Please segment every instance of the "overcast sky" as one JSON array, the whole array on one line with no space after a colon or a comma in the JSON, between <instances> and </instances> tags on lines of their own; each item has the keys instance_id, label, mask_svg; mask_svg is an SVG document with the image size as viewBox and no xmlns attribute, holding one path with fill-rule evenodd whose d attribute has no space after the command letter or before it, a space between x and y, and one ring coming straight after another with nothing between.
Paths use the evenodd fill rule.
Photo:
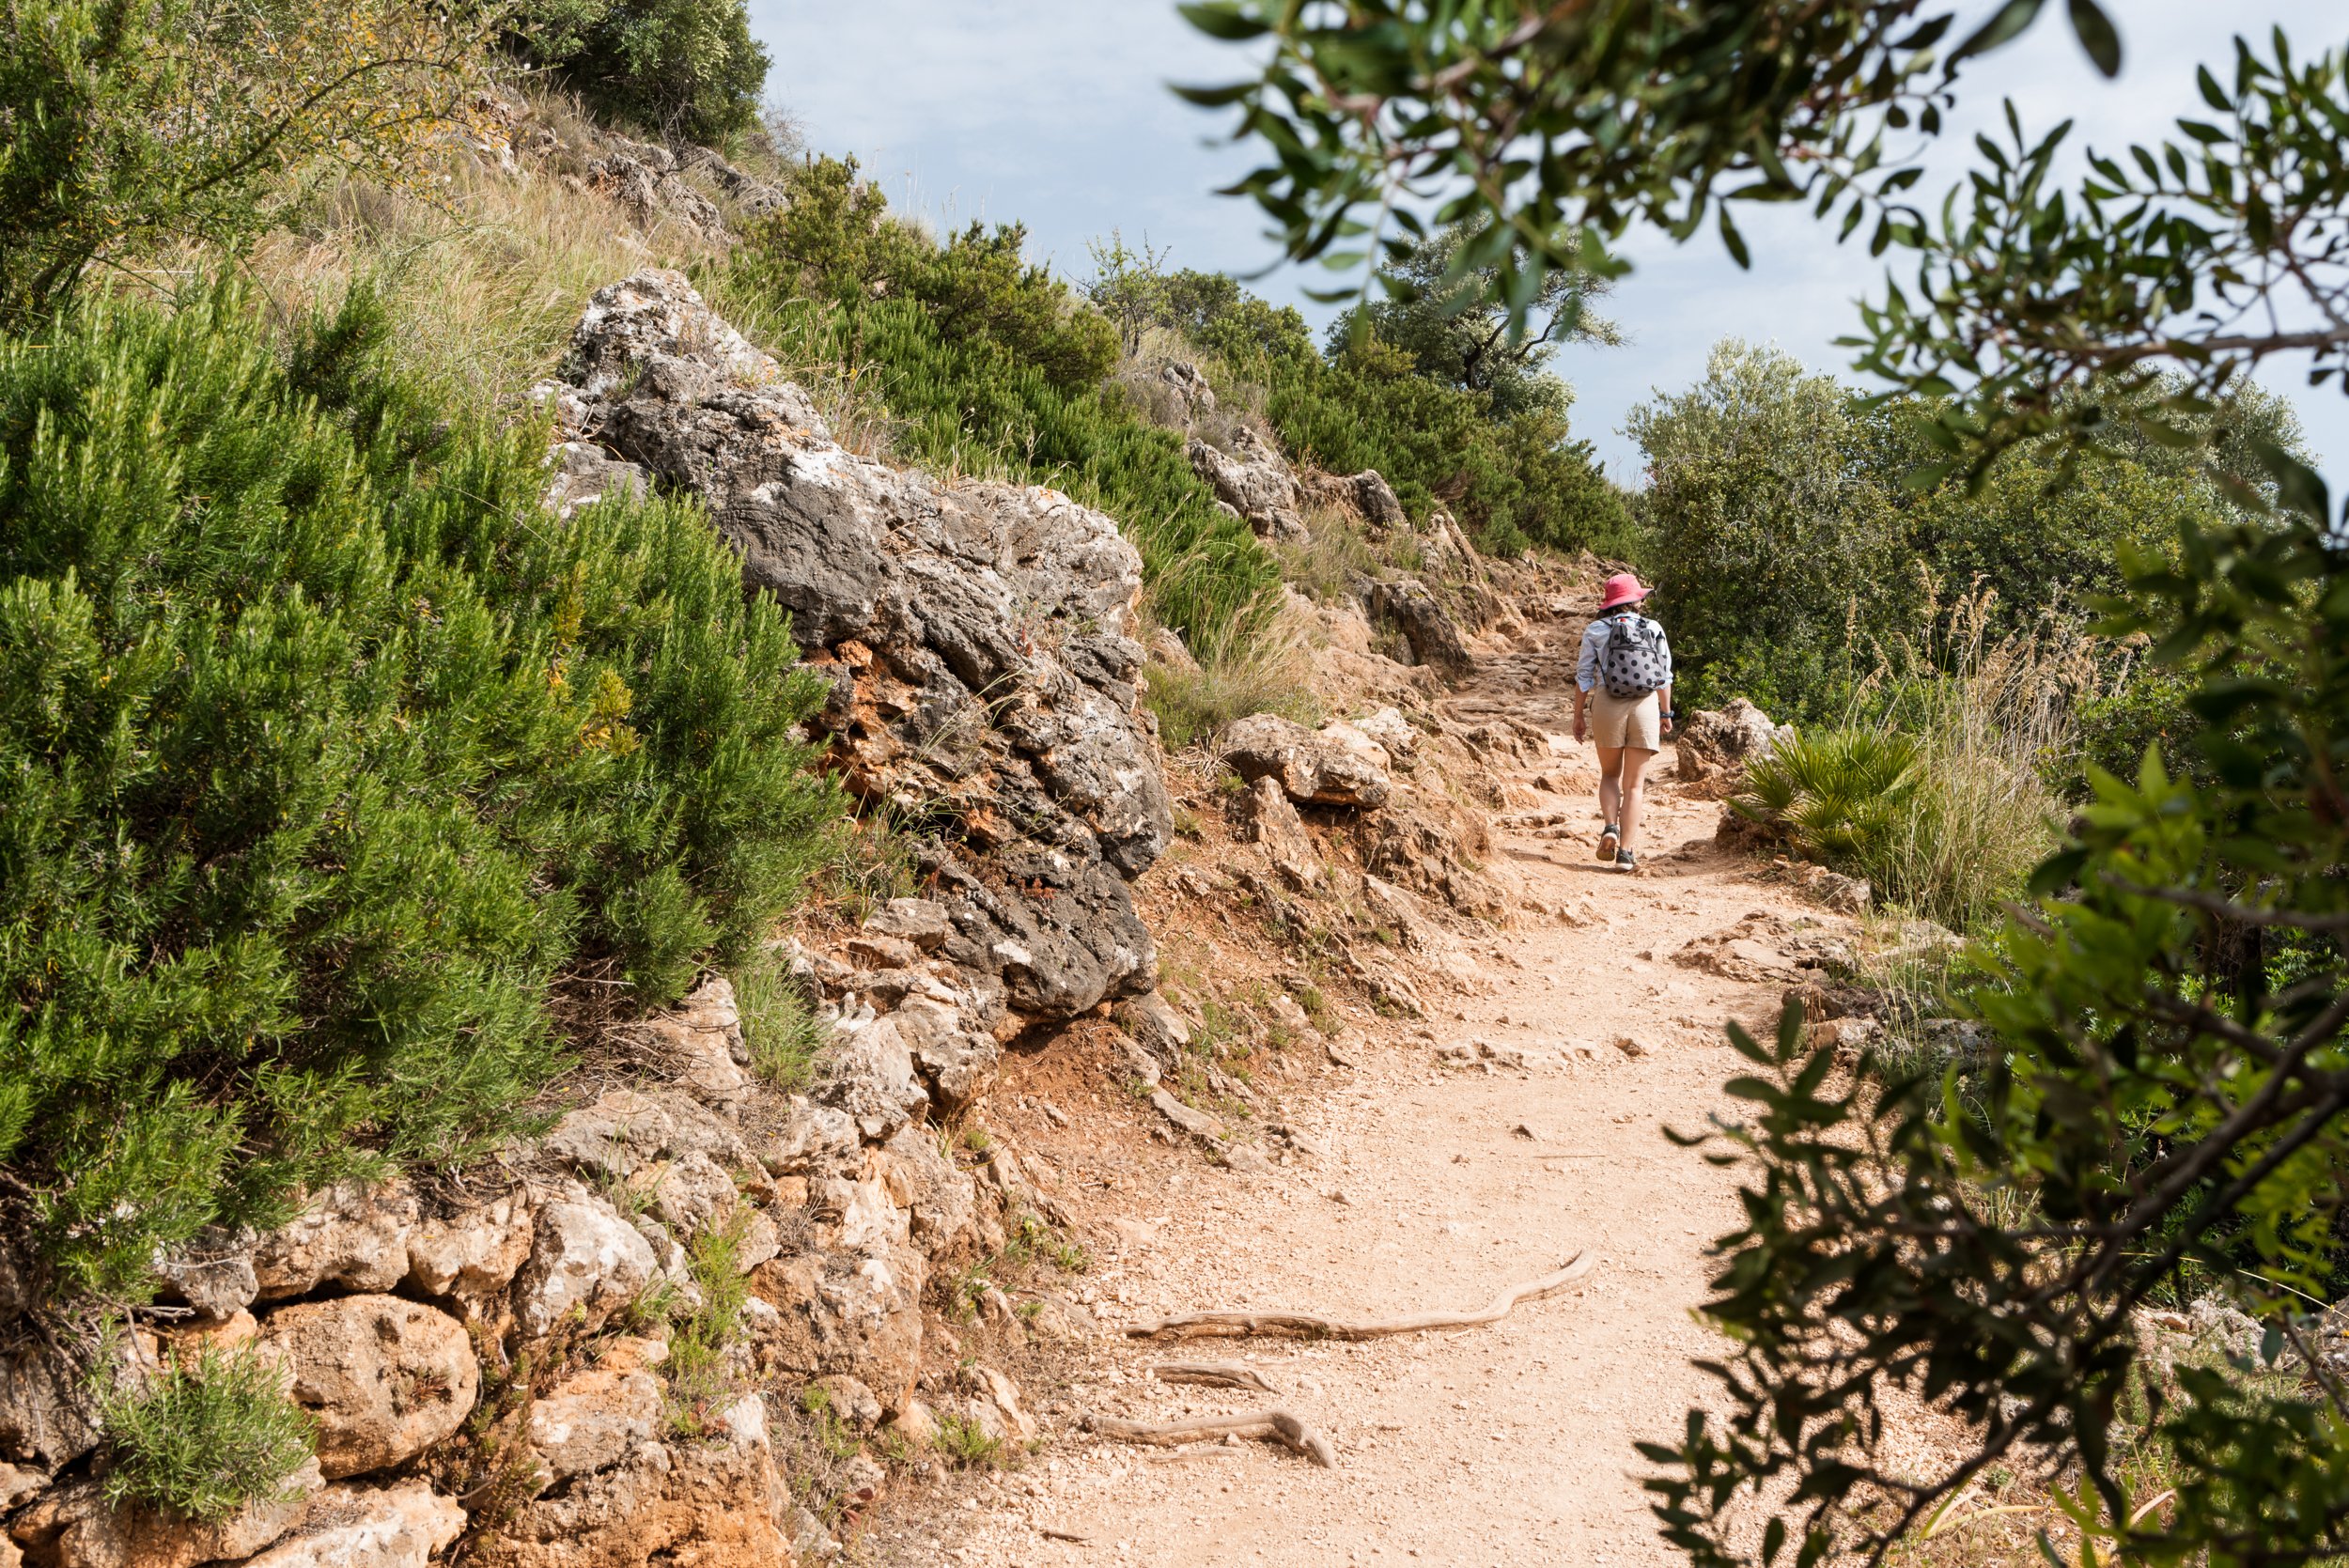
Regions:
<instances>
[{"instance_id":1,"label":"overcast sky","mask_svg":"<svg viewBox=\"0 0 2349 1568\"><path fill-rule=\"evenodd\" d=\"M749 0L754 28L773 58L769 96L801 118L812 147L857 156L896 205L947 223L1024 221L1034 255L1080 278L1089 271L1085 242L1112 229L1170 251L1170 264L1250 274L1276 255L1252 204L1212 194L1252 167L1251 148L1227 141L1228 115L1198 111L1172 97L1168 83L1230 80L1242 63L1236 52L1194 33L1163 0ZM1625 249L1637 267L1608 304L1630 339L1621 349L1569 349L1556 366L1576 386L1575 424L1621 482L1637 482L1638 451L1621 432L1626 411L1658 390L1679 390L1701 376L1710 345L1730 334L1776 343L1816 369L1847 374L1850 355L1832 342L1857 326L1855 301L1881 285L1860 241L1841 247L1798 207L1748 207L1739 213L1755 262L1741 272L1709 234L1677 248L1657 234L1635 234ZM2076 118L2074 140L2113 148L2159 136L2177 114L2195 113L2194 62L2231 59L2230 35L2281 24L2303 54L2342 41L2340 0L2106 0L2123 33L2127 62L2117 84L2089 68L2053 3L2030 34L1972 72L1961 114L1968 123L1996 124L2000 96L2013 96L2029 130ZM2303 370L2276 363L2263 380L2295 400L2315 451L2337 463L2349 453L2349 397L2306 387ZM1330 277L1289 268L1254 281L1253 288L1327 320L1299 292ZM1936 176L1953 176L1971 149L1964 137L1946 139Z\"/></svg>"}]
</instances>

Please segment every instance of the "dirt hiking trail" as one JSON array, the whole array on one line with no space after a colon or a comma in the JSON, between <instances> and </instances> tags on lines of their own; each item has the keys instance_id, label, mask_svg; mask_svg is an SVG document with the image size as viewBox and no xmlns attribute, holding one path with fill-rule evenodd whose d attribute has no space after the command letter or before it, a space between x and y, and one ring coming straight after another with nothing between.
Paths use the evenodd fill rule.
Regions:
<instances>
[{"instance_id":1,"label":"dirt hiking trail","mask_svg":"<svg viewBox=\"0 0 2349 1568\"><path fill-rule=\"evenodd\" d=\"M1503 714L1555 733L1552 759L1543 806L1499 816L1494 844L1539 899L1587 901L1591 921L1498 932L1475 949L1488 990L1438 1009L1425 1028L1352 1046L1359 1064L1331 1091L1301 1096L1288 1114L1318 1157L1252 1175L1202 1164L1133 1195L1118 1248L1093 1271L1106 1340L1066 1392L1071 1407L1155 1421L1282 1406L1303 1417L1336 1445L1340 1467L1327 1471L1278 1445L1250 1440L1174 1452L1079 1437L984 1483L964 1529L896 1544L905 1560L990 1564L1333 1565L1353 1563L1659 1565L1682 1560L1657 1539L1633 1441L1672 1438L1705 1386L1688 1361L1719 1346L1689 1313L1703 1293L1705 1242L1735 1224L1735 1177L1666 1141L1660 1128L1702 1129L1741 1061L1720 1037L1722 1018L1775 1018L1781 986L1740 983L1670 962L1673 951L1757 909L1789 917L1818 913L1711 843L1720 806L1678 793L1668 751L1651 773L1641 876L1624 877L1595 861L1595 754L1571 743L1571 642L1563 633L1483 671L1445 703L1462 719ZM1482 1308L1504 1288L1555 1271L1579 1250L1599 1260L1591 1274L1489 1327L1355 1343L1253 1338L1149 1342L1115 1334L1122 1324L1199 1309L1284 1309L1347 1318ZM1159 1384L1150 1368L1183 1360L1242 1360L1278 1393ZM1439 1047L1474 1041L1528 1053L1529 1069L1440 1064Z\"/></svg>"}]
</instances>

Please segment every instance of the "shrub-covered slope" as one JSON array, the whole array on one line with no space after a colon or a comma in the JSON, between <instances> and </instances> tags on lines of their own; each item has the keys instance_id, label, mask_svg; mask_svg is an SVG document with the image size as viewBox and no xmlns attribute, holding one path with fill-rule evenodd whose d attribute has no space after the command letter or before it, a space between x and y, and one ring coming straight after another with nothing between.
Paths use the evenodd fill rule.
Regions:
<instances>
[{"instance_id":1,"label":"shrub-covered slope","mask_svg":"<svg viewBox=\"0 0 2349 1568\"><path fill-rule=\"evenodd\" d=\"M179 311L97 304L0 349L0 1161L64 1286L135 1292L157 1250L213 1221L266 1218L289 1188L378 1163L454 1161L498 1134L561 1061L554 999L570 976L626 982L642 1002L675 997L706 956L736 954L759 937L823 851L837 799L791 734L820 689L800 675L783 614L741 595L739 567L692 507L610 500L560 521L540 509L543 447L535 432L452 422L375 367L384 322L363 297L281 360L250 303L226 290Z\"/></svg>"}]
</instances>

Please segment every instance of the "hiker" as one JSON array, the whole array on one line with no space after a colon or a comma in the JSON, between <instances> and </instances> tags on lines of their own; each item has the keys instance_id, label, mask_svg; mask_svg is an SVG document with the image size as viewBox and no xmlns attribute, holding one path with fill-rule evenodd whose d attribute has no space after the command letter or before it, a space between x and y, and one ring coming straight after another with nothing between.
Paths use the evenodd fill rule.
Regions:
<instances>
[{"instance_id":1,"label":"hiker","mask_svg":"<svg viewBox=\"0 0 2349 1568\"><path fill-rule=\"evenodd\" d=\"M1595 739L1600 765L1599 802L1605 826L1597 845L1597 859L1626 874L1635 872L1637 832L1641 807L1643 772L1672 726L1671 653L1663 628L1637 611L1651 591L1626 571L1607 578L1598 614L1584 631L1578 662L1574 722L1575 740Z\"/></svg>"}]
</instances>

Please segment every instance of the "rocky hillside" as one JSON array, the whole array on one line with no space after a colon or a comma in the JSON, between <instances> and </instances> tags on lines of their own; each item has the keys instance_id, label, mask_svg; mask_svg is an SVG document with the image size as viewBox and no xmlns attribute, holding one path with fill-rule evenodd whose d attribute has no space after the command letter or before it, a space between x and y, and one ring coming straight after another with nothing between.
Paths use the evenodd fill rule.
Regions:
<instances>
[{"instance_id":1,"label":"rocky hillside","mask_svg":"<svg viewBox=\"0 0 2349 1568\"><path fill-rule=\"evenodd\" d=\"M883 899L855 926L808 920L784 944L792 981L822 1032L800 1093L754 1069L733 986L713 974L672 1012L610 1025L544 1103L551 1124L487 1161L310 1193L301 1218L266 1234L218 1229L156 1261L163 1296L124 1321L96 1324L46 1311L1 1250L0 1562L74 1568L228 1562L323 1565L738 1563L821 1557L892 1480L1034 1436L1015 1372L1094 1329L1042 1257L1081 1268L1083 1242L1051 1169L987 1131L988 1096L1004 1050L1072 1052L1129 1091L1156 1131L1234 1166L1283 1157L1276 1082L1345 1061L1343 1012L1416 1015L1474 970L1452 932L1472 922L1542 917L1488 862L1486 815L1505 801L1487 762L1535 755L1538 732L1438 719L1429 700L1478 634L1577 609L1563 581L1483 562L1439 512L1417 550L1428 571L1288 609L1325 704L1357 718L1313 726L1261 713L1170 762L1144 698L1141 560L1114 520L1044 487L939 479L844 449L803 394L673 272L644 272L595 294L558 379L538 390L556 416L547 527L646 487L699 496L754 590L786 608L806 662L830 687L806 728L849 791L908 845L916 895ZM197 1515L140 1504L117 1484L126 1421L203 1396L209 1368L259 1365L302 1411L315 1457L271 1495ZM1268 534L1300 533L1309 489L1368 530L1409 530L1377 474L1312 480L1262 444L1236 458L1206 447L1194 459L1232 507ZM1181 949L1179 984L1161 985L1165 932ZM1189 656L1161 631L1161 662Z\"/></svg>"}]
</instances>

